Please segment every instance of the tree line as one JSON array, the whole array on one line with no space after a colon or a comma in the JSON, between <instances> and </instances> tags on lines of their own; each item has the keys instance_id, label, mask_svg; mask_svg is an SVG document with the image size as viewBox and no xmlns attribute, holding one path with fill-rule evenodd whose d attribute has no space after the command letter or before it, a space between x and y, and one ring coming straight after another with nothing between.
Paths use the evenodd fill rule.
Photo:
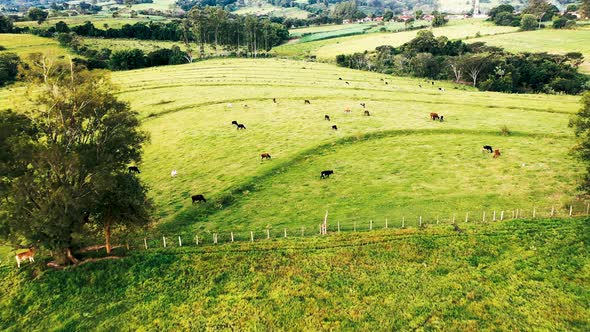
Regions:
<instances>
[{"instance_id":1,"label":"tree line","mask_svg":"<svg viewBox=\"0 0 590 332\"><path fill-rule=\"evenodd\" d=\"M538 29L545 27L545 22L552 22L552 27L556 29L571 28L575 28L577 17L573 14L577 11L582 18L590 17L590 0L584 0L580 6L576 5L568 5L563 15L558 8L544 0L529 0L527 7L521 12L516 12L514 6L507 4L503 4L491 9L488 14L489 16L488 20L500 26L510 26L519 27L525 31Z\"/></svg>"},{"instance_id":2,"label":"tree line","mask_svg":"<svg viewBox=\"0 0 590 332\"><path fill-rule=\"evenodd\" d=\"M459 40L453 41L444 36L436 37L429 30L418 31L417 37L399 47L382 46L371 52L356 53L351 55L337 55L336 60L338 65L350 68L380 72L389 74L421 77L433 79L450 79L456 82L466 83L483 90L518 93L539 92L576 94L590 88L588 77L578 72L577 68L583 63L583 55L577 51L562 55L542 53L509 53L498 47L487 46L482 42L467 44Z\"/></svg>"}]
</instances>

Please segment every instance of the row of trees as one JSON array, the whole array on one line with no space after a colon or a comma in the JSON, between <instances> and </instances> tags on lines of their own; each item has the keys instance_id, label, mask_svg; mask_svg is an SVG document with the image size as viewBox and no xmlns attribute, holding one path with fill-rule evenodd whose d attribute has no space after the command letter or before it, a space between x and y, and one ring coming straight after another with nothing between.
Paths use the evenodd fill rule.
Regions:
<instances>
[{"instance_id":1,"label":"row of trees","mask_svg":"<svg viewBox=\"0 0 590 332\"><path fill-rule=\"evenodd\" d=\"M542 22L548 22L553 20L553 28L569 28L575 26L577 17L572 13L578 10L581 17L590 17L590 0L584 0L580 7L573 5L568 6L566 11L561 16L559 10L556 6L549 3L545 0L529 0L528 5L521 13L516 13L514 7L508 4L503 4L490 10L488 20L493 22L497 25L506 26L520 26L522 30L533 30L542 26Z\"/></svg>"},{"instance_id":2,"label":"row of trees","mask_svg":"<svg viewBox=\"0 0 590 332\"><path fill-rule=\"evenodd\" d=\"M544 53L527 53L515 54L509 53L498 47L490 47L481 42L470 44L466 44L461 41L451 41L443 36L437 38L429 31L420 31L415 39L397 48L390 46L382 46L371 52L357 53L350 55L339 55L336 59L338 65L356 69L367 70L399 75L405 75L435 79L451 79L456 82L467 83L484 90L507 92L559 92L576 94L588 88L588 78L577 71L577 67L583 63L582 53L574 52L563 55L555 55Z\"/></svg>"},{"instance_id":3,"label":"row of trees","mask_svg":"<svg viewBox=\"0 0 590 332\"><path fill-rule=\"evenodd\" d=\"M72 250L87 243L88 239L103 234L109 253L111 235L114 229L126 229L149 224L152 203L147 196L147 187L140 179L127 172L127 165L141 162L141 151L149 136L139 128L139 120L127 103L117 100L113 93L114 88L104 71L88 71L72 62L62 62L36 54L24 67L24 75L30 85L31 109L16 112L8 110L0 111L0 238L15 245L28 245L54 250L60 263L77 263Z\"/></svg>"}]
</instances>

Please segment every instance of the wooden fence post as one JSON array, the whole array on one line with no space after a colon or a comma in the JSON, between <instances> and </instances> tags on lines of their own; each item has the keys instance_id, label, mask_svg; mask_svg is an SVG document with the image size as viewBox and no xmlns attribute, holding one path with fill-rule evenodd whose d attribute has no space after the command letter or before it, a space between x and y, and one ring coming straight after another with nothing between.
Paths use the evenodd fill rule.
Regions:
<instances>
[{"instance_id":1,"label":"wooden fence post","mask_svg":"<svg viewBox=\"0 0 590 332\"><path fill-rule=\"evenodd\" d=\"M199 239L197 234L195 237L196 244L198 247L199 243Z\"/></svg>"},{"instance_id":2,"label":"wooden fence post","mask_svg":"<svg viewBox=\"0 0 590 332\"><path fill-rule=\"evenodd\" d=\"M438 226L439 222L439 216L437 216L436 219L436 223Z\"/></svg>"},{"instance_id":3,"label":"wooden fence post","mask_svg":"<svg viewBox=\"0 0 590 332\"><path fill-rule=\"evenodd\" d=\"M179 243L179 247L182 247L182 243L181 238L182 237L178 236Z\"/></svg>"},{"instance_id":4,"label":"wooden fence post","mask_svg":"<svg viewBox=\"0 0 590 332\"><path fill-rule=\"evenodd\" d=\"M554 215L554 213L555 209L554 206L552 206L551 213L551 217L555 216Z\"/></svg>"},{"instance_id":5,"label":"wooden fence post","mask_svg":"<svg viewBox=\"0 0 590 332\"><path fill-rule=\"evenodd\" d=\"M287 238L287 230L288 229L284 228L284 237Z\"/></svg>"},{"instance_id":6,"label":"wooden fence post","mask_svg":"<svg viewBox=\"0 0 590 332\"><path fill-rule=\"evenodd\" d=\"M370 225L369 230L372 230L372 220L370 220Z\"/></svg>"},{"instance_id":7,"label":"wooden fence post","mask_svg":"<svg viewBox=\"0 0 590 332\"><path fill-rule=\"evenodd\" d=\"M402 228L405 228L405 217L402 217Z\"/></svg>"},{"instance_id":8,"label":"wooden fence post","mask_svg":"<svg viewBox=\"0 0 590 332\"><path fill-rule=\"evenodd\" d=\"M385 221L385 229L389 228L388 227L388 218L386 218Z\"/></svg>"},{"instance_id":9,"label":"wooden fence post","mask_svg":"<svg viewBox=\"0 0 590 332\"><path fill-rule=\"evenodd\" d=\"M486 213L484 210L483 213L482 222L485 222Z\"/></svg>"},{"instance_id":10,"label":"wooden fence post","mask_svg":"<svg viewBox=\"0 0 590 332\"><path fill-rule=\"evenodd\" d=\"M234 237L233 232L230 232L231 240L231 242L234 242Z\"/></svg>"},{"instance_id":11,"label":"wooden fence post","mask_svg":"<svg viewBox=\"0 0 590 332\"><path fill-rule=\"evenodd\" d=\"M267 239L270 239L270 234L269 229L266 229L267 237Z\"/></svg>"},{"instance_id":12,"label":"wooden fence post","mask_svg":"<svg viewBox=\"0 0 590 332\"><path fill-rule=\"evenodd\" d=\"M452 219L452 223L455 224L455 214L453 214Z\"/></svg>"},{"instance_id":13,"label":"wooden fence post","mask_svg":"<svg viewBox=\"0 0 590 332\"><path fill-rule=\"evenodd\" d=\"M419 225L421 228L422 224L422 216L420 216L419 219Z\"/></svg>"},{"instance_id":14,"label":"wooden fence post","mask_svg":"<svg viewBox=\"0 0 590 332\"><path fill-rule=\"evenodd\" d=\"M588 215L590 211L590 203L588 203L586 209L586 215Z\"/></svg>"},{"instance_id":15,"label":"wooden fence post","mask_svg":"<svg viewBox=\"0 0 590 332\"><path fill-rule=\"evenodd\" d=\"M504 213L503 209L501 212L500 219L500 221L503 221Z\"/></svg>"},{"instance_id":16,"label":"wooden fence post","mask_svg":"<svg viewBox=\"0 0 590 332\"><path fill-rule=\"evenodd\" d=\"M572 216L573 206L574 205L570 205L569 214L570 218Z\"/></svg>"},{"instance_id":17,"label":"wooden fence post","mask_svg":"<svg viewBox=\"0 0 590 332\"><path fill-rule=\"evenodd\" d=\"M250 231L251 237L251 242L254 242L254 238L253 233L254 232Z\"/></svg>"},{"instance_id":18,"label":"wooden fence post","mask_svg":"<svg viewBox=\"0 0 590 332\"><path fill-rule=\"evenodd\" d=\"M214 233L213 236L214 244L217 244L218 242L217 233Z\"/></svg>"},{"instance_id":19,"label":"wooden fence post","mask_svg":"<svg viewBox=\"0 0 590 332\"><path fill-rule=\"evenodd\" d=\"M148 239L144 238L144 244L146 251L148 249L147 240Z\"/></svg>"},{"instance_id":20,"label":"wooden fence post","mask_svg":"<svg viewBox=\"0 0 590 332\"><path fill-rule=\"evenodd\" d=\"M533 207L533 211L532 216L533 220L536 216L536 207Z\"/></svg>"},{"instance_id":21,"label":"wooden fence post","mask_svg":"<svg viewBox=\"0 0 590 332\"><path fill-rule=\"evenodd\" d=\"M304 228L302 225L301 230L301 236L304 237Z\"/></svg>"},{"instance_id":22,"label":"wooden fence post","mask_svg":"<svg viewBox=\"0 0 590 332\"><path fill-rule=\"evenodd\" d=\"M496 212L494 209L493 214L493 221L496 221Z\"/></svg>"},{"instance_id":23,"label":"wooden fence post","mask_svg":"<svg viewBox=\"0 0 590 332\"><path fill-rule=\"evenodd\" d=\"M167 238L163 237L163 245L165 249L166 247L166 239Z\"/></svg>"},{"instance_id":24,"label":"wooden fence post","mask_svg":"<svg viewBox=\"0 0 590 332\"><path fill-rule=\"evenodd\" d=\"M466 216L465 222L467 223L468 222L469 212L468 213L467 211Z\"/></svg>"},{"instance_id":25,"label":"wooden fence post","mask_svg":"<svg viewBox=\"0 0 590 332\"><path fill-rule=\"evenodd\" d=\"M337 225L337 232L340 233L340 224L338 220Z\"/></svg>"}]
</instances>

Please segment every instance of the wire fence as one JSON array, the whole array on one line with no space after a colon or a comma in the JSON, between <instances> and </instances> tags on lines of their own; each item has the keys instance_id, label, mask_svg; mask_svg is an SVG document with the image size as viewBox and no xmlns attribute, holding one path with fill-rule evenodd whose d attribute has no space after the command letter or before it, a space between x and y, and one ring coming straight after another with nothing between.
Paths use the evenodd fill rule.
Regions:
<instances>
[{"instance_id":1,"label":"wire fence","mask_svg":"<svg viewBox=\"0 0 590 332\"><path fill-rule=\"evenodd\" d=\"M192 233L184 232L180 233L136 234L120 237L112 242L129 250L163 248L210 246L235 243L253 243L259 241L295 238L301 239L333 234L363 232L388 229L419 228L427 227L431 225L472 224L482 224L500 222L512 220L533 220L553 218L558 219L588 216L590 211L590 203L583 206L569 206L559 208L555 206L542 208L534 207L527 209L468 211L434 216L411 215L393 218L383 217L376 218L332 219L327 216L324 223L320 222L315 224L307 223L297 227L269 227L261 229L243 230L202 230Z\"/></svg>"}]
</instances>

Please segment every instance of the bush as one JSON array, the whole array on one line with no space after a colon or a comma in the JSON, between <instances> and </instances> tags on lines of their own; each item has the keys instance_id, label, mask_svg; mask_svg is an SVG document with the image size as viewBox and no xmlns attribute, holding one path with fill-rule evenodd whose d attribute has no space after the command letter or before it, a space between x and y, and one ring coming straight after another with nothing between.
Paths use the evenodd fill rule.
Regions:
<instances>
[{"instance_id":1,"label":"bush","mask_svg":"<svg viewBox=\"0 0 590 332\"><path fill-rule=\"evenodd\" d=\"M534 15L530 14L524 14L521 19L520 26L521 30L526 31L534 30L536 29L538 24L536 19Z\"/></svg>"},{"instance_id":2,"label":"bush","mask_svg":"<svg viewBox=\"0 0 590 332\"><path fill-rule=\"evenodd\" d=\"M552 25L554 29L560 29L565 28L568 21L566 18L562 17L561 17L554 20Z\"/></svg>"},{"instance_id":3,"label":"bush","mask_svg":"<svg viewBox=\"0 0 590 332\"><path fill-rule=\"evenodd\" d=\"M17 54L11 53L4 53L0 55L0 87L15 80L18 73L18 67L20 63L20 59Z\"/></svg>"},{"instance_id":4,"label":"bush","mask_svg":"<svg viewBox=\"0 0 590 332\"><path fill-rule=\"evenodd\" d=\"M132 49L130 50L126 50L116 51L112 53L109 62L109 67L113 70L126 70L144 68L146 65L146 59L143 51L139 49Z\"/></svg>"},{"instance_id":5,"label":"bush","mask_svg":"<svg viewBox=\"0 0 590 332\"><path fill-rule=\"evenodd\" d=\"M509 128L505 125L504 125L500 127L500 134L503 136L510 136L511 134L511 132Z\"/></svg>"}]
</instances>

